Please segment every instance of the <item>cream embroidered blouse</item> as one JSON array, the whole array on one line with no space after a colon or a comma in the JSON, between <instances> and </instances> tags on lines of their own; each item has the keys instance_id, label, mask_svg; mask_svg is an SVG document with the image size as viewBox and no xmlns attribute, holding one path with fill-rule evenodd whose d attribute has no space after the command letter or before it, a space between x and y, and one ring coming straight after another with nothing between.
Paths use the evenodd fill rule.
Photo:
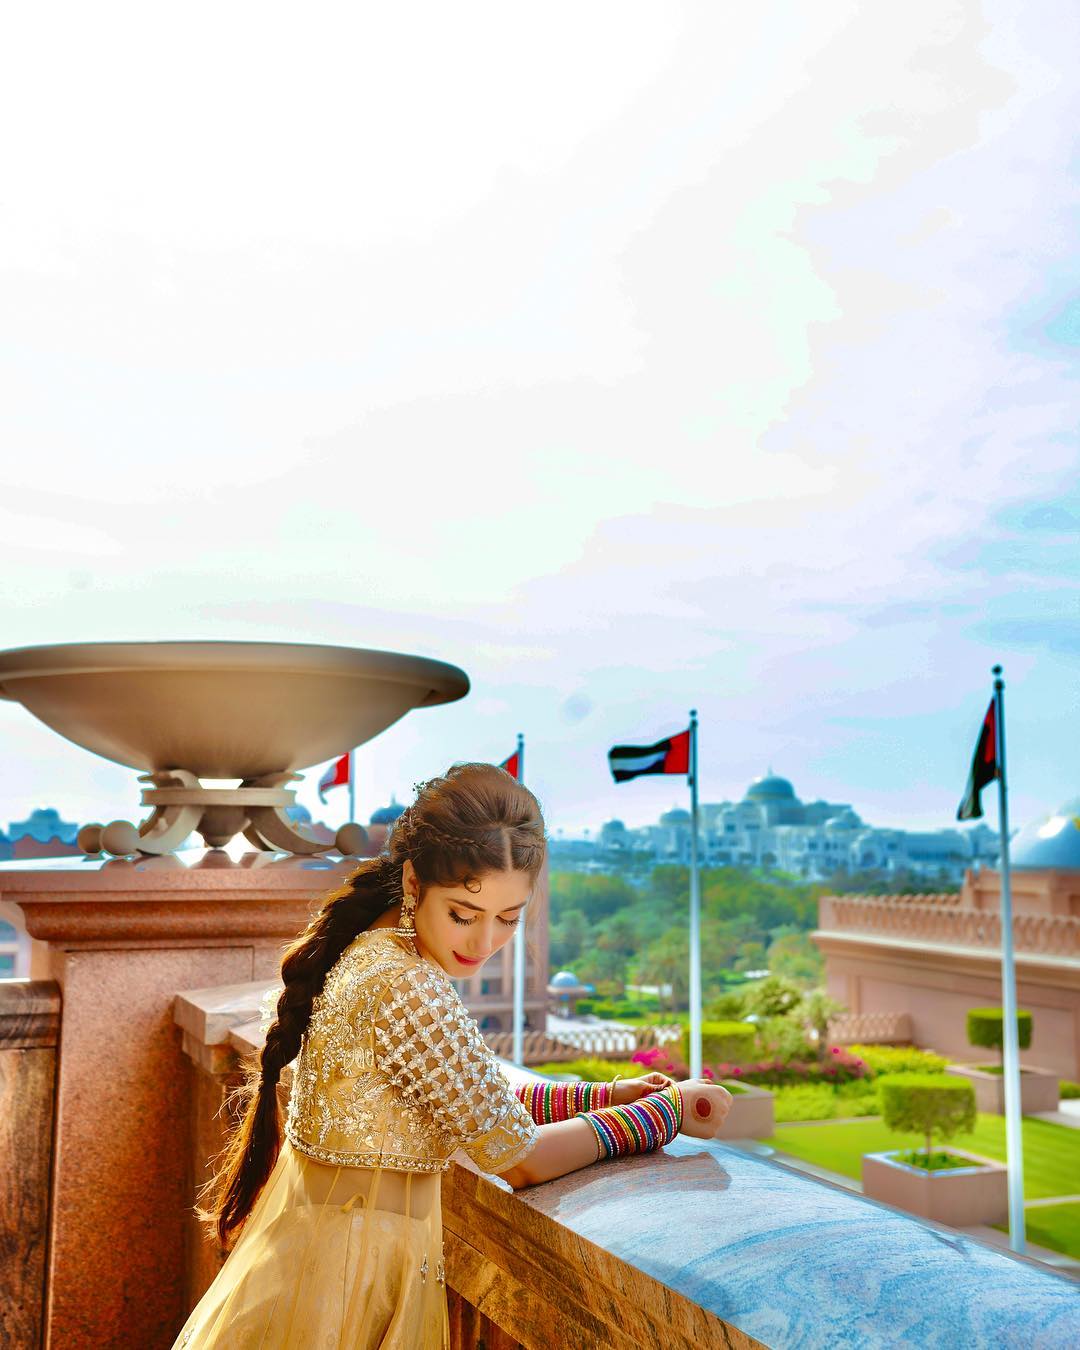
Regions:
<instances>
[{"instance_id":1,"label":"cream embroidered blouse","mask_svg":"<svg viewBox=\"0 0 1080 1350\"><path fill-rule=\"evenodd\" d=\"M318 997L295 1064L285 1131L294 1148L320 1161L349 1166L427 1172L446 1171L451 1153L461 1146L484 1171L503 1172L524 1157L538 1139L538 1128L511 1088L443 969L420 956L410 938L389 928L363 930L333 966Z\"/></svg>"}]
</instances>

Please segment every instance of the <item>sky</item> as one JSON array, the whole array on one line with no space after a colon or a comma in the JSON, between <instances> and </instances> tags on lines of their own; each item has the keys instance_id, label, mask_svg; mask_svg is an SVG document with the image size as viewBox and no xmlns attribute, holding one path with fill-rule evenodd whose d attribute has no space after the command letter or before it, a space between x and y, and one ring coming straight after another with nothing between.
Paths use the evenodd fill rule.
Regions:
<instances>
[{"instance_id":1,"label":"sky","mask_svg":"<svg viewBox=\"0 0 1080 1350\"><path fill-rule=\"evenodd\" d=\"M689 799L684 779L659 776L613 785L606 750L678 732L699 709L702 801L735 799L771 765L805 798L849 802L872 824L935 829L953 824L997 660L1004 664L1013 823L1079 794L1080 548L1078 175L1080 11L1070 3L637 4L229 5L27 5L7 16L0 65L0 578L6 647L82 641L196 639L329 643L423 654L463 667L473 687L460 703L413 712L357 751L360 817L460 759L502 760L525 733L528 777L552 831L573 834L615 816L636 826ZM77 821L139 817L137 775L66 742L14 702L0 702L0 827L47 803ZM319 810L312 771L298 799L336 825L346 818L344 791Z\"/></svg>"}]
</instances>

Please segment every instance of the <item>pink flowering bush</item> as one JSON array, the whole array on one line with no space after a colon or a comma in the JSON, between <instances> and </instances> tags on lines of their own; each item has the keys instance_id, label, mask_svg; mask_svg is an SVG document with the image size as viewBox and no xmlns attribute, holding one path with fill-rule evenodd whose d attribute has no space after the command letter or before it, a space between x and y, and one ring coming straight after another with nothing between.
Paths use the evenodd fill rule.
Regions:
<instances>
[{"instance_id":1,"label":"pink flowering bush","mask_svg":"<svg viewBox=\"0 0 1080 1350\"><path fill-rule=\"evenodd\" d=\"M788 1060L776 1057L745 1064L721 1063L702 1068L703 1076L718 1080L733 1079L770 1086L806 1083L842 1084L869 1077L868 1065L860 1058L839 1047L830 1047L823 1060ZM634 1053L631 1061L642 1066L642 1072L659 1071L677 1080L688 1077L687 1066L672 1056L666 1047L654 1047Z\"/></svg>"}]
</instances>

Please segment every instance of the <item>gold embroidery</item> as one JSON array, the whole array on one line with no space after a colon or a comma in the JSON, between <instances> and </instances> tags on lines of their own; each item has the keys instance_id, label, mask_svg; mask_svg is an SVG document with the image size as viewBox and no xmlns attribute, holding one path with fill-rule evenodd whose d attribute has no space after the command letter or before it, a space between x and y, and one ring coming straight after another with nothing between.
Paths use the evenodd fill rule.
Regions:
<instances>
[{"instance_id":1,"label":"gold embroidery","mask_svg":"<svg viewBox=\"0 0 1080 1350\"><path fill-rule=\"evenodd\" d=\"M528 1152L538 1136L538 1129L513 1093L445 972L419 956L411 939L390 929L363 931L328 973L295 1064L285 1134L296 1149L321 1161L344 1165L424 1172L446 1171L450 1155L460 1145L487 1171L503 1170Z\"/></svg>"}]
</instances>

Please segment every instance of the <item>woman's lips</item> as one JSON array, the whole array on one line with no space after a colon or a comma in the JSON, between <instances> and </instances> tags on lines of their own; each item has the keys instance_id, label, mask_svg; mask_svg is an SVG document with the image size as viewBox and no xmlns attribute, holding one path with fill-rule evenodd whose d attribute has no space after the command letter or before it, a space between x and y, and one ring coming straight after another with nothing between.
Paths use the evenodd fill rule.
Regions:
<instances>
[{"instance_id":1,"label":"woman's lips","mask_svg":"<svg viewBox=\"0 0 1080 1350\"><path fill-rule=\"evenodd\" d=\"M479 959L471 959L463 956L456 951L453 951L453 954L460 963L470 966L475 966L480 964Z\"/></svg>"}]
</instances>

